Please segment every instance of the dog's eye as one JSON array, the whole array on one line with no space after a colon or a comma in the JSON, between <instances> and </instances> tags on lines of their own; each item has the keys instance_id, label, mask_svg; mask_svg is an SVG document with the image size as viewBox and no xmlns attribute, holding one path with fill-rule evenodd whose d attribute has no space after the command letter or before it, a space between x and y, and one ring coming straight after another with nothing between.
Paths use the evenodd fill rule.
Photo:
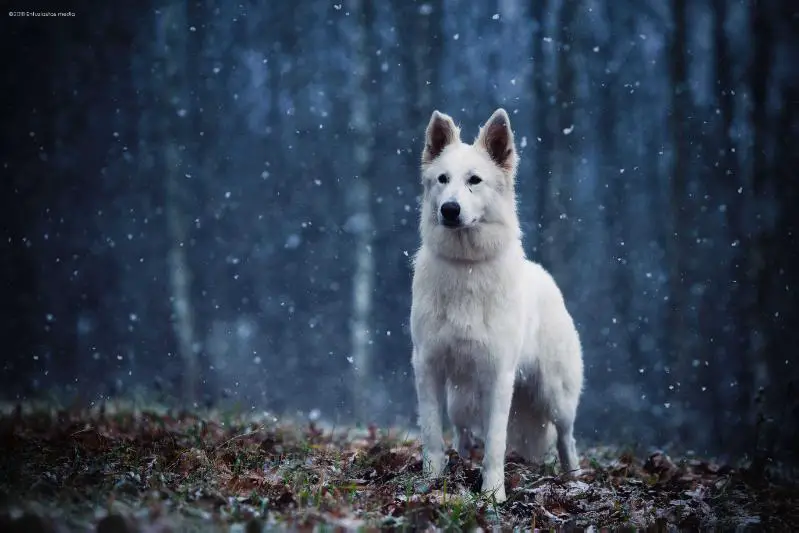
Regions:
<instances>
[{"instance_id":1,"label":"dog's eye","mask_svg":"<svg viewBox=\"0 0 799 533\"><path fill-rule=\"evenodd\" d=\"M468 184L471 185L476 185L480 183L481 183L482 179L476 175L472 175L468 180Z\"/></svg>"},{"instance_id":2,"label":"dog's eye","mask_svg":"<svg viewBox=\"0 0 799 533\"><path fill-rule=\"evenodd\" d=\"M440 174L438 178L438 182L442 184L446 184L448 182L448 178L447 175L443 174Z\"/></svg>"}]
</instances>

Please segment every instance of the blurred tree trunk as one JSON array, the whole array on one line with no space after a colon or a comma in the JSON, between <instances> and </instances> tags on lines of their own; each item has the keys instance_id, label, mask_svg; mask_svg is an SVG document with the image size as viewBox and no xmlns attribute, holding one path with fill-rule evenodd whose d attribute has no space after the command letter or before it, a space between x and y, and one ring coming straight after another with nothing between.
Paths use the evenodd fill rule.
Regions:
<instances>
[{"instance_id":1,"label":"blurred tree trunk","mask_svg":"<svg viewBox=\"0 0 799 533\"><path fill-rule=\"evenodd\" d=\"M436 89L439 85L438 80L439 68L444 49L441 39L442 13L444 9L443 0L433 0L425 4L431 9L419 10L414 3L392 2L395 17L401 34L412 37L413 46L400 46L398 52L401 65L401 81L404 85L408 122L405 128L413 133L413 138L417 138L416 144L421 145L422 141L418 139L419 134L423 136L425 126L433 110L437 108L441 111L446 112L436 98ZM415 151L409 151L407 160L418 166L419 154Z\"/></svg>"},{"instance_id":2,"label":"blurred tree trunk","mask_svg":"<svg viewBox=\"0 0 799 533\"><path fill-rule=\"evenodd\" d=\"M232 136L229 127L232 113L225 105L225 87L230 69L217 70L224 64L233 31L231 18L211 0L187 3L188 24L194 23L195 29L190 34L186 67L189 71L186 82L191 89L192 112L189 117L191 143L192 177L183 186L191 186L191 195L196 207L194 211L196 223L185 226L187 239L194 243L218 242L219 235L224 231L218 208L220 177L228 174L226 157L220 155L219 142ZM200 373L203 401L213 404L221 401L227 394L220 369L224 364L222 359L228 354L210 351L210 346L218 346L212 334L216 325L223 317L212 311L221 297L233 297L230 276L221 275L217 269L205 268L195 270L191 279L191 293L205 296L192 306L194 330L197 334L196 345L201 348L197 353L197 364L204 368L213 368L213 372ZM188 263L209 261L207 246L196 245L186 251Z\"/></svg>"},{"instance_id":3,"label":"blurred tree trunk","mask_svg":"<svg viewBox=\"0 0 799 533\"><path fill-rule=\"evenodd\" d=\"M351 340L354 375L354 397L356 417L363 423L372 415L370 408L373 396L377 389L372 364L371 314L375 272L372 247L374 227L372 214L370 177L372 172L374 131L370 109L371 96L369 88L371 60L369 46L369 36L373 18L373 5L366 0L350 0L349 11L355 22L350 37L352 56L354 60L350 110L350 124L353 134L355 168L357 173L350 188L351 227L356 239L355 250L355 270L353 275L352 298Z\"/></svg>"},{"instance_id":4,"label":"blurred tree trunk","mask_svg":"<svg viewBox=\"0 0 799 533\"><path fill-rule=\"evenodd\" d=\"M414 45L409 48L412 48L417 97L414 101L414 115L416 119L412 124L416 131L422 131L426 124L425 120L439 104L434 100L433 88L438 86L437 80L438 68L443 52L443 44L440 35L440 29L443 7L443 0L433 0L427 3L432 8L429 13L421 13L416 9L412 10L417 18L417 23L413 29L415 34L423 39L422 43L414 40Z\"/></svg>"},{"instance_id":5,"label":"blurred tree trunk","mask_svg":"<svg viewBox=\"0 0 799 533\"><path fill-rule=\"evenodd\" d=\"M628 177L620 173L619 152L626 133L619 125L620 95L624 92L619 80L620 76L616 58L617 50L609 40L600 47L601 61L598 69L601 82L597 95L598 117L597 127L599 180L605 185L601 201L604 208L604 220L608 235L611 264L610 269L612 307L610 311L618 314L622 328L616 331L621 337L619 349L626 354L634 376L645 365L641 358L638 343L638 335L631 335L627 325L636 320L632 312L634 285L630 271L627 244L630 240L628 227L630 223L628 204L625 200L629 195ZM613 36L623 35L631 39L636 34L635 19L631 16L624 16L624 11L611 1L605 5L607 23Z\"/></svg>"},{"instance_id":6,"label":"blurred tree trunk","mask_svg":"<svg viewBox=\"0 0 799 533\"><path fill-rule=\"evenodd\" d=\"M208 233L211 225L207 221L207 215L200 206L210 206L210 188L220 174L217 167L218 153L216 147L221 133L219 127L219 106L218 97L221 92L218 77L209 77L208 73L216 58L214 54L219 48L216 44L218 25L230 22L224 17L214 16L214 10L210 2L196 1L187 3L188 24L197 21L187 47L187 71L186 87L192 87L190 104L194 112L188 117L190 130L190 152L193 165L183 172L193 175L186 185L191 185L192 195L197 207L195 214L198 223L186 225L184 238L192 242L205 242L209 237ZM206 368L214 368L214 372L199 373L198 381L199 393L205 405L217 403L221 398L222 387L219 382L218 362L207 349L212 328L212 317L198 301L193 308L193 330L197 333L196 346L203 348L196 350L197 365ZM194 271L190 290L195 296L212 284L218 287L222 277L208 269ZM186 252L186 262L207 261L207 250L202 246L194 246ZM214 275L213 282L208 278Z\"/></svg>"},{"instance_id":7,"label":"blurred tree trunk","mask_svg":"<svg viewBox=\"0 0 799 533\"><path fill-rule=\"evenodd\" d=\"M199 379L199 369L195 347L195 335L190 294L191 272L186 256L187 234L185 214L186 192L183 185L183 166L185 130L186 126L183 117L187 112L185 94L186 39L188 30L185 1L170 1L162 5L157 16L157 55L159 62L158 90L160 118L158 134L162 136L163 166L166 190L165 211L169 241L168 264L173 312L173 326L177 340L179 354L183 363L182 380L182 399L186 407L192 406L197 398Z\"/></svg>"},{"instance_id":8,"label":"blurred tree trunk","mask_svg":"<svg viewBox=\"0 0 799 533\"><path fill-rule=\"evenodd\" d=\"M774 423L771 430L775 432L768 451L781 450L786 462L799 463L799 447L794 443L799 442L799 378L795 369L788 371L796 363L789 358L799 344L799 309L796 303L796 289L799 284L799 242L799 189L796 185L796 171L799 167L799 152L796 148L796 141L799 137L799 78L784 80L782 90L782 104L775 136L776 143L773 179L775 183L778 214L774 225L783 238L774 251L778 254L771 267L773 299L775 311L771 313L771 326L766 349L769 359L769 374L774 383L770 388L770 401ZM793 6L784 3L779 6L782 12L776 19L786 25L783 35L788 35L784 46L794 50L799 49L799 20L792 16Z\"/></svg>"},{"instance_id":9,"label":"blurred tree trunk","mask_svg":"<svg viewBox=\"0 0 799 533\"><path fill-rule=\"evenodd\" d=\"M576 75L573 56L579 52L575 46L574 30L573 26L582 3L578 0L563 2L558 15L557 60L555 105L547 122L553 139L552 148L549 154L550 167L543 192L545 196L542 207L545 221L545 239L542 252L546 265L562 286L568 286L569 271L565 260L572 246L572 222L568 217L565 199L571 199L573 178L576 171L576 145L579 134L574 134L577 118L575 110L576 104Z\"/></svg>"},{"instance_id":10,"label":"blurred tree trunk","mask_svg":"<svg viewBox=\"0 0 799 533\"><path fill-rule=\"evenodd\" d=\"M686 45L687 33L686 0L672 0L673 29L669 43L669 74L672 93L670 115L670 129L672 137L672 159L670 184L671 231L666 244L666 253L668 264L669 298L666 329L669 348L667 365L671 371L671 376L666 376L662 384L663 389L673 384L673 379L686 380L693 371L690 365L688 330L686 319L688 302L686 285L687 267L686 257L690 230L689 224L690 208L688 193L689 152L690 132L687 123L690 117L690 97L687 79L687 56ZM682 433L689 430L685 421L678 421L681 441L690 436Z\"/></svg>"},{"instance_id":11,"label":"blurred tree trunk","mask_svg":"<svg viewBox=\"0 0 799 533\"><path fill-rule=\"evenodd\" d=\"M727 19L727 0L712 0L714 20L713 39L715 56L716 96L720 120L718 165L716 175L719 190L732 192L725 214L730 243L743 241L742 215L743 211L743 196L735 192L742 184L732 140L732 123L734 114L733 87L730 56L725 27ZM728 352L723 351L710 359L713 366L702 364L700 368L700 384L710 399L704 403L710 408L704 411L712 414L714 444L723 449L727 440L734 437L725 412L717 375L719 365L731 354L742 353L742 341L745 337L745 321L740 315L739 303L741 295L741 263L743 259L740 245L733 248L733 259L730 263L728 295L726 300L729 312L733 315L729 319L733 340L726 346L732 349ZM703 304L704 314L711 316L718 302L706 300ZM704 331L702 339L712 338L714 331ZM719 351L712 344L705 349ZM722 246L730 246L725 241Z\"/></svg>"},{"instance_id":12,"label":"blurred tree trunk","mask_svg":"<svg viewBox=\"0 0 799 533\"><path fill-rule=\"evenodd\" d=\"M548 4L548 0L533 0L531 8L532 17L537 26L537 30L534 34L532 45L533 66L532 73L532 84L534 104L534 111L533 122L537 139L534 143L535 148L534 152L533 171L534 180L538 185L538 193L536 197L537 241L536 245L540 256L544 254L545 244L544 229L546 222L547 207L549 203L546 184L549 180L549 171L545 154L553 135L549 130L548 124L549 108L547 82L545 69L546 63L545 59L544 42Z\"/></svg>"},{"instance_id":13,"label":"blurred tree trunk","mask_svg":"<svg viewBox=\"0 0 799 533\"><path fill-rule=\"evenodd\" d=\"M748 340L746 350L741 353L743 363L738 369L738 396L737 409L744 427L755 424L756 430L750 443L744 443L746 452L755 452L760 444L761 428L765 417L762 392L768 381L767 362L769 358L766 335L772 309L768 311L770 278L774 273L768 266L777 259L779 244L775 242L773 231L767 227L768 223L762 206L780 201L770 196L773 192L773 169L767 155L770 145L768 106L768 92L772 81L774 50L774 24L771 18L770 2L763 0L754 0L750 7L750 35L752 42L749 70L750 112L752 146L751 191L749 197L755 216L752 232L747 234L745 244L747 262L746 267L747 287L751 291L747 308L748 322L747 326Z\"/></svg>"}]
</instances>

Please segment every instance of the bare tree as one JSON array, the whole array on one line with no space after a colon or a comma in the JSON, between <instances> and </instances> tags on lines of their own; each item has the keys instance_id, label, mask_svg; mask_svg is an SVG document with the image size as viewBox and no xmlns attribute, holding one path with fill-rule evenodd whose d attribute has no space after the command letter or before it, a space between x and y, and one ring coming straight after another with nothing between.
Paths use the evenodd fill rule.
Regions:
<instances>
[{"instance_id":1,"label":"bare tree","mask_svg":"<svg viewBox=\"0 0 799 533\"><path fill-rule=\"evenodd\" d=\"M352 315L350 328L354 377L354 395L356 416L362 421L371 414L369 399L375 389L373 385L371 322L373 292L375 281L375 271L372 246L374 227L371 203L371 188L369 180L372 166L372 147L374 135L370 110L369 79L370 61L368 47L368 35L373 17L371 3L363 0L350 0L349 11L355 22L351 31L350 42L354 60L351 92L350 123L354 139L354 160L357 173L350 188L350 207L353 211L351 228L355 235L355 267L352 286Z\"/></svg>"},{"instance_id":2,"label":"bare tree","mask_svg":"<svg viewBox=\"0 0 799 533\"><path fill-rule=\"evenodd\" d=\"M158 133L163 136L162 148L165 188L165 213L169 238L168 264L171 293L170 298L173 309L173 327L177 340L179 354L183 363L182 382L182 398L185 405L190 406L197 400L199 380L199 368L195 346L195 331L190 293L191 273L186 255L187 235L185 216L185 197L182 168L185 147L180 146L185 126L181 121L186 112L185 90L186 38L188 28L185 2L181 0L167 1L157 12L157 29L156 56L159 61L159 75L157 91L160 103L160 121Z\"/></svg>"}]
</instances>

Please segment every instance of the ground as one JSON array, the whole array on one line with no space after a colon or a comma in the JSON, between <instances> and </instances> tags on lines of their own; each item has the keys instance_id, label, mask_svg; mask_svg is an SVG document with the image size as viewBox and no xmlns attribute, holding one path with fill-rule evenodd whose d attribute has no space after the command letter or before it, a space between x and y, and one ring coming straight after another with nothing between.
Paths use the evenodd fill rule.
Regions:
<instances>
[{"instance_id":1,"label":"ground","mask_svg":"<svg viewBox=\"0 0 799 533\"><path fill-rule=\"evenodd\" d=\"M531 465L510 454L506 466L507 502L496 506L489 495L480 494L479 451L471 461L463 461L451 450L448 470L443 478L429 483L421 475L420 443L398 429L321 428L312 423L280 422L269 416L258 418L211 413L199 414L130 407L108 407L59 409L15 406L0 416L0 531L176 532L180 531L369 530L488 529L498 525L504 530L566 529L570 530L643 528L654 531L730 529L745 525L755 530L799 531L799 490L796 485L777 482L749 469L735 469L695 458L676 460L661 452L642 458L610 448L583 449L583 473L577 480L566 480L557 474L556 464Z\"/></svg>"}]
</instances>

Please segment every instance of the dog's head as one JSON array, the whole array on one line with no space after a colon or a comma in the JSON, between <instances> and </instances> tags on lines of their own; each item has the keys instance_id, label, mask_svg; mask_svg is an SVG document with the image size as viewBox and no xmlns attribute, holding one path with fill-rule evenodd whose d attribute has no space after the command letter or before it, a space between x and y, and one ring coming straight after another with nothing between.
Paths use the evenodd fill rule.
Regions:
<instances>
[{"instance_id":1,"label":"dog's head","mask_svg":"<svg viewBox=\"0 0 799 533\"><path fill-rule=\"evenodd\" d=\"M422 209L423 234L440 240L454 237L447 232L468 233L470 242L481 236L492 242L506 234L518 236L518 222L516 217L514 183L518 162L518 157L508 115L502 108L496 110L481 128L474 142L470 144L461 142L459 129L449 115L434 111L427 127L421 165L424 194ZM458 239L463 240L466 235L460 235Z\"/></svg>"}]
</instances>

